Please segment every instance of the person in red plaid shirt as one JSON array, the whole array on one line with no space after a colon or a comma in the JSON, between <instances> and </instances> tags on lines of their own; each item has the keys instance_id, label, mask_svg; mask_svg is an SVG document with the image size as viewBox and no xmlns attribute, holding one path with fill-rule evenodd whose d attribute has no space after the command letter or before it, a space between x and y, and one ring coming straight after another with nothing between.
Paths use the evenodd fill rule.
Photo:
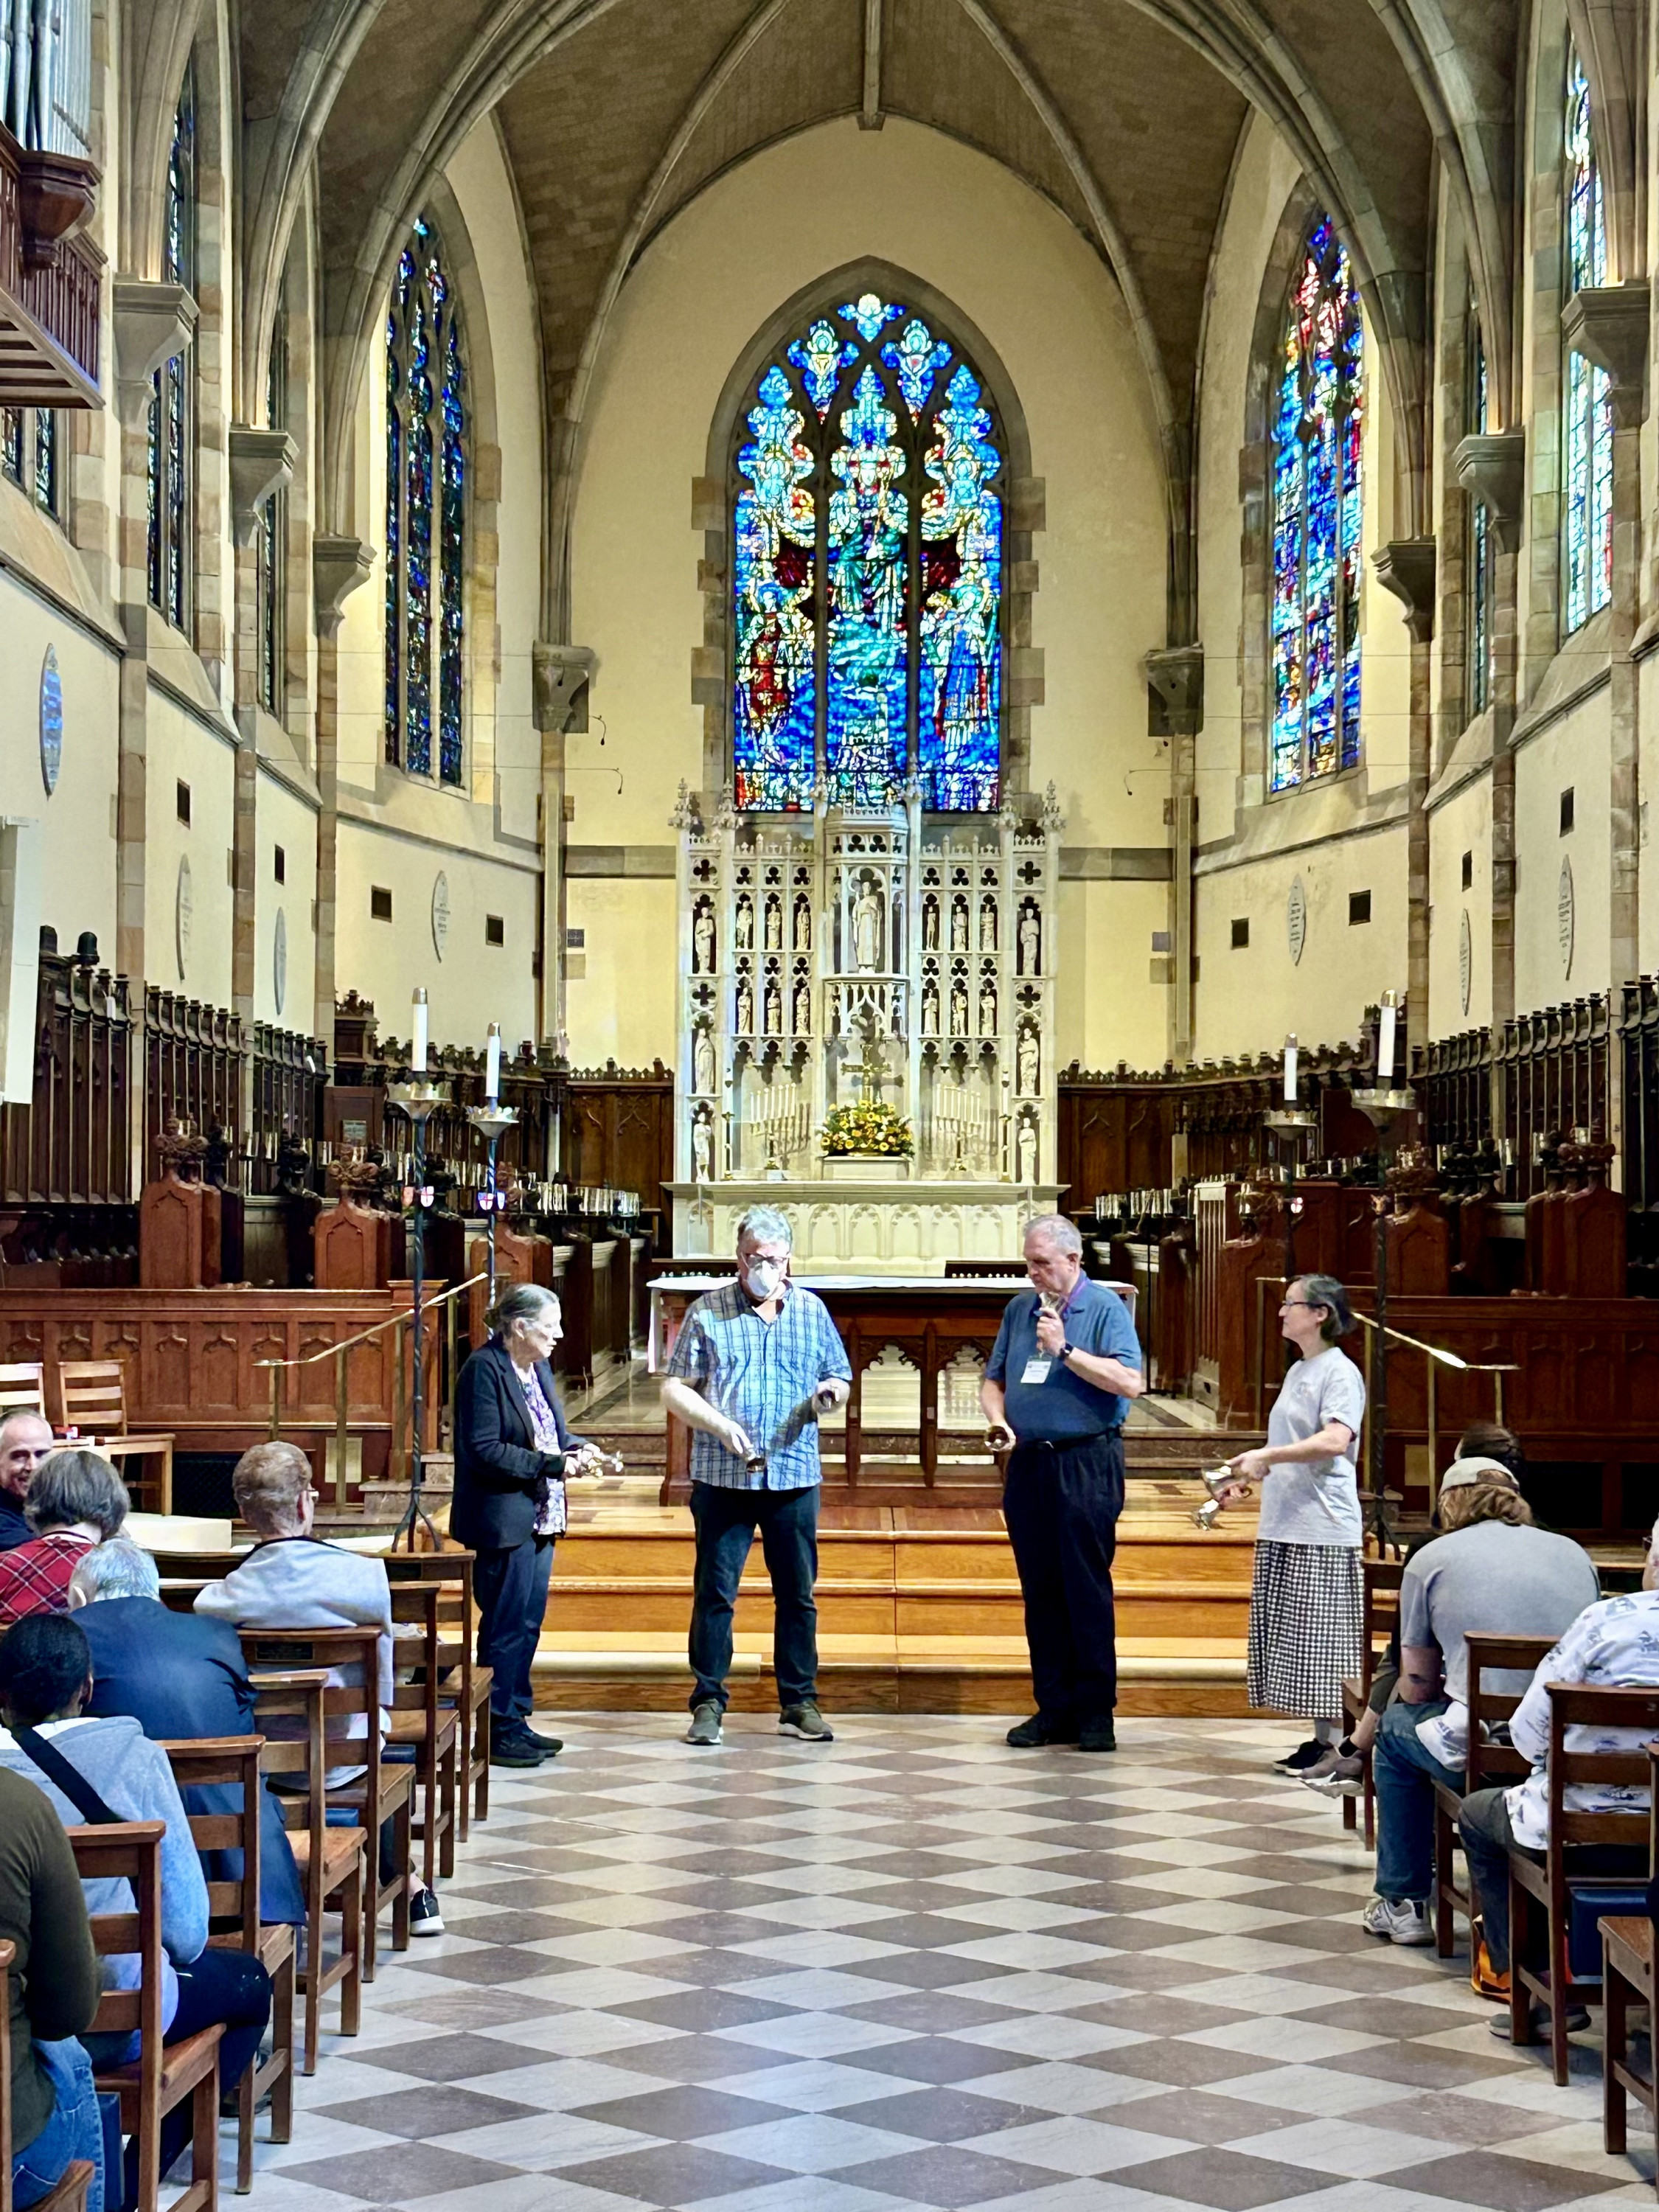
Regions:
<instances>
[{"instance_id":1,"label":"person in red plaid shirt","mask_svg":"<svg viewBox=\"0 0 1659 2212\"><path fill-rule=\"evenodd\" d=\"M34 1534L33 1539L0 1555L0 1630L28 1614L67 1612L69 1583L76 1565L85 1552L119 1532L131 1504L126 1489L106 1458L86 1448L67 1448L47 1455L34 1472L25 1510Z\"/></svg>"}]
</instances>

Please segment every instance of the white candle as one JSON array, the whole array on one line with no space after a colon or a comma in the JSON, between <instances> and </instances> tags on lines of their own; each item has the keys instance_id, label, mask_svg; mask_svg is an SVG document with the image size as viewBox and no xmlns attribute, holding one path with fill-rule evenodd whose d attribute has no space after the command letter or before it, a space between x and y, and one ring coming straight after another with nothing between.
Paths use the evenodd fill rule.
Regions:
<instances>
[{"instance_id":1,"label":"white candle","mask_svg":"<svg viewBox=\"0 0 1659 2212\"><path fill-rule=\"evenodd\" d=\"M411 1072L418 1077L427 1073L428 1042L428 1009L426 989L417 986L413 995L412 1008L413 1036L411 1049Z\"/></svg>"},{"instance_id":2,"label":"white candle","mask_svg":"<svg viewBox=\"0 0 1659 2212\"><path fill-rule=\"evenodd\" d=\"M1395 1052L1396 1012L1394 993L1390 990L1383 994L1380 1017L1377 1056L1377 1080L1380 1088L1389 1088L1393 1076Z\"/></svg>"},{"instance_id":3,"label":"white candle","mask_svg":"<svg viewBox=\"0 0 1659 2212\"><path fill-rule=\"evenodd\" d=\"M488 1103L493 1105L499 1100L501 1049L501 1038L500 1024L493 1022L489 1024L487 1046L486 1095Z\"/></svg>"},{"instance_id":4,"label":"white candle","mask_svg":"<svg viewBox=\"0 0 1659 2212\"><path fill-rule=\"evenodd\" d=\"M1284 1050L1284 1070L1283 1090L1284 1103L1293 1108L1297 1103L1297 1071L1298 1052L1296 1034L1291 1032L1286 1037Z\"/></svg>"}]
</instances>

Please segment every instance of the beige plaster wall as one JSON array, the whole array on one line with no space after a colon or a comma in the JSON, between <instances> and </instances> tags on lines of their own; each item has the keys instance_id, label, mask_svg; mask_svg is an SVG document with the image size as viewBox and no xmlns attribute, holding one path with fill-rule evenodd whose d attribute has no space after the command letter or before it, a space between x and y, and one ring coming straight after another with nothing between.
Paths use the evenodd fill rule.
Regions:
<instances>
[{"instance_id":1,"label":"beige plaster wall","mask_svg":"<svg viewBox=\"0 0 1659 2212\"><path fill-rule=\"evenodd\" d=\"M1060 963L1055 988L1055 1051L1060 1066L1078 1060L1085 1069L1103 1070L1123 1060L1133 1068L1161 1065L1167 1054L1164 986L1150 988L1152 936L1168 928L1169 886L1162 882L1064 882L1060 895Z\"/></svg>"},{"instance_id":2,"label":"beige plaster wall","mask_svg":"<svg viewBox=\"0 0 1659 2212\"><path fill-rule=\"evenodd\" d=\"M1492 794L1490 773L1483 773L1461 786L1430 817L1430 886L1431 905L1429 1038L1439 1038L1490 1024L1492 1015L1491 848ZM1466 1011L1462 1000L1461 921L1468 911L1471 953L1469 1003ZM1471 883L1467 891L1462 885L1462 863L1466 851L1471 858Z\"/></svg>"},{"instance_id":3,"label":"beige plaster wall","mask_svg":"<svg viewBox=\"0 0 1659 2212\"><path fill-rule=\"evenodd\" d=\"M579 878L567 884L567 927L583 929L586 942L579 958L585 972L567 976L566 1000L573 1065L587 1068L613 1059L622 1066L647 1066L655 1057L674 1066L677 920L676 888L673 880Z\"/></svg>"},{"instance_id":4,"label":"beige plaster wall","mask_svg":"<svg viewBox=\"0 0 1659 2212\"><path fill-rule=\"evenodd\" d=\"M308 1034L313 1023L314 902L316 895L317 819L315 808L271 773L262 771L258 781L256 848L254 1018ZM284 915L287 945L287 984L282 1006L276 1005L273 951L277 913ZM284 882L275 881L275 850L280 845L284 855Z\"/></svg>"},{"instance_id":5,"label":"beige plaster wall","mask_svg":"<svg viewBox=\"0 0 1659 2212\"><path fill-rule=\"evenodd\" d=\"M1610 775L1608 694L1603 688L1522 747L1516 758L1516 988L1517 1009L1525 1012L1603 990L1626 979L1610 975L1608 779ZM1573 948L1570 965L1564 958L1559 939L1559 899L1562 860L1570 858L1573 881ZM1559 831L1559 793L1570 786L1575 792L1575 828L1565 837Z\"/></svg>"},{"instance_id":6,"label":"beige plaster wall","mask_svg":"<svg viewBox=\"0 0 1659 2212\"><path fill-rule=\"evenodd\" d=\"M229 878L234 821L235 754L231 744L152 682L148 698L149 772L147 784L145 876L146 981L218 1007L232 1004L233 900ZM191 902L191 941L182 975L176 956L176 915L179 863L185 856L190 861ZM176 783L181 779L191 785L191 822L188 827L178 819Z\"/></svg>"},{"instance_id":7,"label":"beige plaster wall","mask_svg":"<svg viewBox=\"0 0 1659 2212\"><path fill-rule=\"evenodd\" d=\"M1042 579L1033 605L1033 641L1046 650L1046 703L1032 711L1032 783L1058 785L1071 844L1164 845L1165 751L1149 736L1139 656L1164 638L1165 540L1156 442L1144 376L1120 298L1099 260L1054 209L988 159L939 134L892 118L879 134L860 133L850 118L790 138L722 178L662 230L632 271L613 317L586 413L572 538L572 635L599 652L592 732L568 744L574 842L662 843L678 781L702 783L702 714L690 702L691 654L703 637L690 483L704 472L711 421L736 356L782 302L821 274L872 252L913 272L957 305L999 352L1026 416L1033 472L1047 480L1047 526L1033 541ZM617 933L603 959L629 977L636 1004L623 1015L598 1005L592 982L570 993L572 1054L583 1063L604 1057L618 1020L624 1060L673 1056L672 907L620 884L615 898L591 881L571 884L568 920ZM1134 947L1073 1036L1094 1036L1096 1057L1163 1057L1166 988L1149 981L1150 931L1167 926L1164 888L1103 881L1067 908L1103 946ZM1062 921L1061 971L1091 957ZM811 224L777 224L780 204L814 209ZM949 208L972 209L972 222L940 220ZM589 977L601 958L590 933Z\"/></svg>"}]
</instances>

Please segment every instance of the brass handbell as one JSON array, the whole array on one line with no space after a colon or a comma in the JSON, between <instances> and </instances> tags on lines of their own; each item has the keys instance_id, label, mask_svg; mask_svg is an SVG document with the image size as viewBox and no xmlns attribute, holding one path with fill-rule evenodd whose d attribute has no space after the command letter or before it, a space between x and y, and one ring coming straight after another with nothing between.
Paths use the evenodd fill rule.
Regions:
<instances>
[{"instance_id":1,"label":"brass handbell","mask_svg":"<svg viewBox=\"0 0 1659 2212\"><path fill-rule=\"evenodd\" d=\"M1200 1478L1209 1493L1206 1498L1191 1515L1193 1524L1206 1534L1214 1530L1224 1509L1219 1492L1229 1484L1238 1479L1225 1465L1216 1468L1200 1471Z\"/></svg>"}]
</instances>

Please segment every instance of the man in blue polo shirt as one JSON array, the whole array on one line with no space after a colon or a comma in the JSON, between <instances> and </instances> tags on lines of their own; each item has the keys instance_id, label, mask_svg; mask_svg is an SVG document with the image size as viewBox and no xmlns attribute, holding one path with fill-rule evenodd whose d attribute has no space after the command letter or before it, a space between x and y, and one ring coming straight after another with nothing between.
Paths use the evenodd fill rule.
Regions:
<instances>
[{"instance_id":1,"label":"man in blue polo shirt","mask_svg":"<svg viewBox=\"0 0 1659 2212\"><path fill-rule=\"evenodd\" d=\"M1037 1712L1006 1736L1015 1748L1073 1743L1088 1751L1115 1750L1115 1656L1112 1565L1124 1491L1121 1431L1128 1402L1143 1390L1140 1350L1127 1309L1117 1294L1082 1275L1080 1233L1066 1217L1053 1215L1035 1218L1025 1230L1024 1261L1032 1289L1018 1294L1006 1308L981 1390L994 1449L1010 1449L1002 1508L1021 1583Z\"/></svg>"}]
</instances>

